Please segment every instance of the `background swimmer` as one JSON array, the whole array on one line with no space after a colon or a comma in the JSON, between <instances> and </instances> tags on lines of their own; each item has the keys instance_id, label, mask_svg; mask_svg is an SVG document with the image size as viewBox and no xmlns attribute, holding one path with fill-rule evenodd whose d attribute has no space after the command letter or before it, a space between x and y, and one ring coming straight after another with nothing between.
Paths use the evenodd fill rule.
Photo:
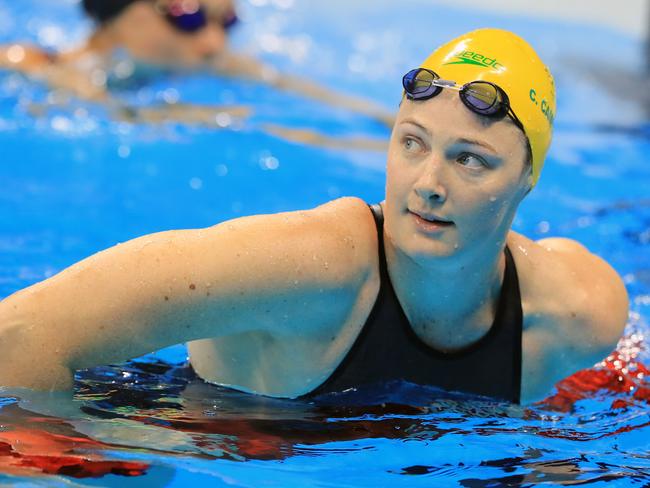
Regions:
<instances>
[{"instance_id":1,"label":"background swimmer","mask_svg":"<svg viewBox=\"0 0 650 488\"><path fill-rule=\"evenodd\" d=\"M509 230L515 211L539 175L550 138L550 121L526 98L533 83L554 107L552 79L531 49L519 38L503 31L485 30L469 34L441 48L422 67L443 77L442 81L420 69L406 78L407 98L403 100L389 147L383 231L364 202L353 198L339 199L310 211L242 218L200 230L165 232L130 241L89 258L43 282L12 295L0 303L0 379L3 384L48 389L70 387L74 369L126 359L170 344L199 339L189 345L193 367L203 378L256 393L292 397L310 393L329 382L363 376L379 378L388 373L431 374L431 385L451 377L466 382L443 386L524 402L541 398L557 380L604 357L612 349L626 322L627 300L623 284L610 267L574 241L549 238L536 243ZM478 368L437 370L437 357L459 360L486 350L490 352ZM457 61L469 49L498 60L508 70ZM423 352L423 362L413 369L400 354L409 344ZM381 335L394 321L384 319L390 311L406 318L408 329L388 330L401 336ZM371 348L363 345L369 325L377 331ZM493 83L492 91L476 81Z\"/></svg>"},{"instance_id":2,"label":"background swimmer","mask_svg":"<svg viewBox=\"0 0 650 488\"><path fill-rule=\"evenodd\" d=\"M0 48L0 67L14 69L47 82L53 87L69 91L84 99L103 101L111 101L109 85L113 82L155 71L159 68L178 70L211 70L221 75L242 77L262 82L278 88L372 117L388 125L394 120L391 113L371 101L337 93L308 80L283 74L253 58L228 50L228 32L239 21L232 0L84 0L82 4L85 11L95 22L96 28L81 46L66 52L50 53L36 47L18 44ZM173 111L156 114L138 112L136 115L146 121L155 122L167 116L173 120L202 123L203 118L196 116L194 107L188 107L186 112L176 106ZM213 108L217 111L223 111L224 107L203 107L202 110ZM125 55L136 64L124 63ZM235 115L242 115L239 106Z\"/></svg>"}]
</instances>

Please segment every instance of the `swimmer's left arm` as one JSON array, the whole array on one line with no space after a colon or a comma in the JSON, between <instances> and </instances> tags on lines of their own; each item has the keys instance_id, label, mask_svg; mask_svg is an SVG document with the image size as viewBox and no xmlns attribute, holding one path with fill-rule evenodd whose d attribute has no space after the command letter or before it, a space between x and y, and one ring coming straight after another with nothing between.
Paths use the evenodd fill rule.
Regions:
<instances>
[{"instance_id":1,"label":"swimmer's left arm","mask_svg":"<svg viewBox=\"0 0 650 488\"><path fill-rule=\"evenodd\" d=\"M556 238L543 239L535 243L518 235L515 256L520 276L525 317L523 346L522 399L524 403L542 399L550 393L554 384L581 369L588 368L600 361L613 351L626 325L628 314L628 297L624 284L614 269L602 259L591 253L582 245L570 239Z\"/></svg>"}]
</instances>

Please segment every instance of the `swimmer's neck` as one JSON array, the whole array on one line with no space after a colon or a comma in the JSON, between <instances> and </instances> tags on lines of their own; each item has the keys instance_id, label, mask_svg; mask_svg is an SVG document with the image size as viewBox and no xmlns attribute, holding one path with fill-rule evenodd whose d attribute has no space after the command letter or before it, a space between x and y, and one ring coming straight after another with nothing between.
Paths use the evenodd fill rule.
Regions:
<instances>
[{"instance_id":1,"label":"swimmer's neck","mask_svg":"<svg viewBox=\"0 0 650 488\"><path fill-rule=\"evenodd\" d=\"M438 267L433 263L422 265L392 245L389 237L385 235L386 258L391 281L405 312L415 328L418 322L435 323L439 327L453 328L456 335L471 337L475 335L480 336L486 325L491 325L491 319L486 321L486 317L493 317L500 294L505 267L504 245L495 243L483 245L480 250L464 260L448 261Z\"/></svg>"}]
</instances>

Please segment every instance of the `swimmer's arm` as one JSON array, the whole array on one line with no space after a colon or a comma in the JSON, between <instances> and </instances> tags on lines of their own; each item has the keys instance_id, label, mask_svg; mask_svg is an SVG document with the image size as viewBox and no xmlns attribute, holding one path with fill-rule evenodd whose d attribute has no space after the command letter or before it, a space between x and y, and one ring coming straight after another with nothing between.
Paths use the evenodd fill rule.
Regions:
<instances>
[{"instance_id":1,"label":"swimmer's arm","mask_svg":"<svg viewBox=\"0 0 650 488\"><path fill-rule=\"evenodd\" d=\"M18 72L44 81L51 87L69 92L80 98L91 101L104 102L108 101L108 96L102 85L93 84L87 73L70 68L67 64L55 62L48 53L39 48L25 45L14 44L10 46L0 46L0 67Z\"/></svg>"},{"instance_id":2,"label":"swimmer's arm","mask_svg":"<svg viewBox=\"0 0 650 488\"><path fill-rule=\"evenodd\" d=\"M16 293L0 302L0 385L48 389L71 387L74 370L126 360L170 345L192 340L254 330L276 333L296 333L291 327L300 326L300 333L309 333L309 327L318 328L324 317L331 317L351 306L355 291L367 277L358 263L367 259L367 250L355 241L359 231L337 216L351 205L343 198L311 211L243 218L206 229L166 232L150 235L121 244L83 260L49 279ZM297 310L304 306L313 307L302 311L309 320L292 320Z\"/></svg>"},{"instance_id":3,"label":"swimmer's arm","mask_svg":"<svg viewBox=\"0 0 650 488\"><path fill-rule=\"evenodd\" d=\"M234 121L241 121L249 117L252 108L241 105L224 106L210 105L194 105L177 103L138 107L125 105L120 101L113 100L109 106L112 110L114 117L118 120L134 123L159 124L166 123L180 123L188 125L198 125L210 127L214 129L220 129L228 127Z\"/></svg>"},{"instance_id":4,"label":"swimmer's arm","mask_svg":"<svg viewBox=\"0 0 650 488\"><path fill-rule=\"evenodd\" d=\"M395 115L383 107L370 100L335 92L321 85L307 79L280 73L275 69L261 63L256 59L232 53L224 53L215 63L214 67L219 73L227 75L248 78L266 83L279 89L317 100L323 103L362 114L377 120L392 129L395 119Z\"/></svg>"},{"instance_id":5,"label":"swimmer's arm","mask_svg":"<svg viewBox=\"0 0 650 488\"><path fill-rule=\"evenodd\" d=\"M602 259L588 251L585 247L573 240L561 238L547 238L534 243L519 235L513 252L523 269L533 270L522 281L522 295L531 297L528 304L524 303L524 312L528 308L524 337L524 353L528 358L524 363L530 367L522 372L522 402L541 400L551 392L554 384L579 370L590 367L602 360L615 349L627 322L629 302L624 284L614 269Z\"/></svg>"},{"instance_id":6,"label":"swimmer's arm","mask_svg":"<svg viewBox=\"0 0 650 488\"><path fill-rule=\"evenodd\" d=\"M360 136L334 137L319 133L309 129L299 129L286 127L275 124L265 124L261 127L267 132L292 142L297 142L301 144L307 144L325 148L336 149L372 151L384 152L389 148L387 139L371 138Z\"/></svg>"},{"instance_id":7,"label":"swimmer's arm","mask_svg":"<svg viewBox=\"0 0 650 488\"><path fill-rule=\"evenodd\" d=\"M52 62L46 53L40 49L25 45L18 44L0 46L0 68L9 69L28 74L37 74L41 72Z\"/></svg>"}]
</instances>

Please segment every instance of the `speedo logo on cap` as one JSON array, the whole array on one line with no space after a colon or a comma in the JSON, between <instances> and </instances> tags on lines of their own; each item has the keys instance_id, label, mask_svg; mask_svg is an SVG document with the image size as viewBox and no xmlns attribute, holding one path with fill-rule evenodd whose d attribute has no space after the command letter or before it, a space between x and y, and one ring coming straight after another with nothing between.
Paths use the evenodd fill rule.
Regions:
<instances>
[{"instance_id":1,"label":"speedo logo on cap","mask_svg":"<svg viewBox=\"0 0 650 488\"><path fill-rule=\"evenodd\" d=\"M445 65L466 64L492 68L499 71L500 71L506 68L499 63L496 58L492 58L476 52L470 51L464 51L455 56L456 61L451 61L443 64Z\"/></svg>"}]
</instances>

